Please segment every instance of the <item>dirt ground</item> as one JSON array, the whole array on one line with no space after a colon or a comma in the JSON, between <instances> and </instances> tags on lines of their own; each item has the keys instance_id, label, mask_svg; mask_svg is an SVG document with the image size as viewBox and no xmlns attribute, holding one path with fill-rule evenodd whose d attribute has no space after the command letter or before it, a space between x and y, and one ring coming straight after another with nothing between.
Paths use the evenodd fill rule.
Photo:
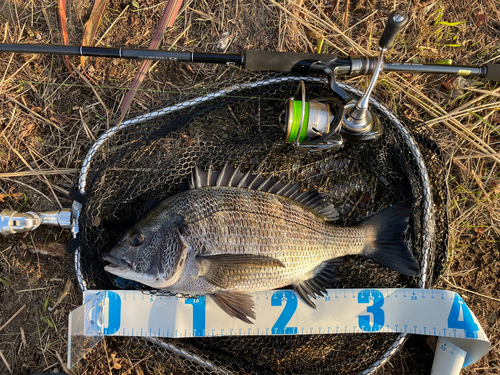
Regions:
<instances>
[{"instance_id":1,"label":"dirt ground","mask_svg":"<svg viewBox=\"0 0 500 375\"><path fill-rule=\"evenodd\" d=\"M396 47L387 53L387 60L434 63L447 59L463 65L493 63L499 59L500 3L495 0L406 1L378 0L345 1L223 0L186 0L173 27L167 30L162 45L185 51L242 53L246 49L314 52L322 40L324 52L346 54L367 51L374 55L388 13L397 7L409 12L410 21ZM491 341L490 352L474 364L463 370L462 374L500 374L500 255L500 170L500 122L497 85L468 79L461 83L448 76L384 74L374 94L402 117L428 122L445 153L450 199L450 250L446 270L433 287L457 291L475 314ZM141 62L115 59L87 58L85 76L77 58L71 58L74 74L69 73L61 57L2 53L0 57L0 210L43 211L70 207L69 190L76 185L77 171L90 146L120 115L120 106ZM30 374L59 371L74 374L170 374L173 370L132 342L104 339L75 372L65 369L69 312L80 305L82 297L75 275L72 255L67 254L64 245L73 237L68 229L40 228L33 232L0 237L0 374ZM99 46L147 48L167 2L150 0L109 0L106 12L95 38ZM4 0L0 5L0 43L62 44L56 1L36 0ZM127 115L143 111L174 95L218 80L224 75L225 67L154 62ZM380 370L379 374L429 374L432 363L434 343L425 336L415 336ZM67 6L69 45L81 45L84 25L91 12L93 2L69 0ZM369 78L352 78L349 83L365 89ZM227 30L230 39L223 51L218 44Z\"/></svg>"}]
</instances>

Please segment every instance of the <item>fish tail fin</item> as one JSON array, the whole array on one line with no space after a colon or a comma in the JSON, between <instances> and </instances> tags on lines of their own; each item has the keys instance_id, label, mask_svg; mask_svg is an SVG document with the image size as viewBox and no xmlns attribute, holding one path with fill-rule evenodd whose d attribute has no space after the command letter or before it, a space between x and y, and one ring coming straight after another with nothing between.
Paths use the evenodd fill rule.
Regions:
<instances>
[{"instance_id":1,"label":"fish tail fin","mask_svg":"<svg viewBox=\"0 0 500 375\"><path fill-rule=\"evenodd\" d=\"M366 257L406 275L415 276L419 275L419 267L412 254L401 238L407 228L413 204L416 202L416 198L410 198L399 202L385 209L379 213L364 220L360 225L371 229L367 243L361 255Z\"/></svg>"}]
</instances>

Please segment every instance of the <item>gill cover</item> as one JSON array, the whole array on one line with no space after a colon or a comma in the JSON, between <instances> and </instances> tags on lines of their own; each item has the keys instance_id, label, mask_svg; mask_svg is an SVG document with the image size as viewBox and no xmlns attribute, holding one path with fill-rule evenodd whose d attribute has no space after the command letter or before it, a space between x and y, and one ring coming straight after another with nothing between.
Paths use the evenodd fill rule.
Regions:
<instances>
[{"instance_id":1,"label":"gill cover","mask_svg":"<svg viewBox=\"0 0 500 375\"><path fill-rule=\"evenodd\" d=\"M189 248L184 238L181 234L178 226L171 226L171 232L172 236L170 241L165 244L167 251L162 251L161 246L157 250L158 256L161 256L162 252L164 254L160 261L159 271L164 270L159 276L163 278L163 282L154 285L159 288L166 288L176 283L180 278L185 267Z\"/></svg>"},{"instance_id":2,"label":"gill cover","mask_svg":"<svg viewBox=\"0 0 500 375\"><path fill-rule=\"evenodd\" d=\"M155 288L165 288L177 282L182 274L188 252L188 246L181 233L179 225L173 224L166 226L158 224L154 224L141 228L136 226L127 233L116 247L112 249L108 256L103 258L121 267L112 267L106 266L105 270L117 276L136 281ZM141 241L135 241L137 233L141 233Z\"/></svg>"}]
</instances>

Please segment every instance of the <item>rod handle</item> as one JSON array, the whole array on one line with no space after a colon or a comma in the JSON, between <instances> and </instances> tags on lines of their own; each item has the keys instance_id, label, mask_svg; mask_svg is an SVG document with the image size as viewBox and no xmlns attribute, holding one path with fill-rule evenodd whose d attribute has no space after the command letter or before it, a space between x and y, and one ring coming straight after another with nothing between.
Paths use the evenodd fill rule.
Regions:
<instances>
[{"instance_id":1,"label":"rod handle","mask_svg":"<svg viewBox=\"0 0 500 375\"><path fill-rule=\"evenodd\" d=\"M393 44L397 35L400 31L407 23L409 19L406 13L400 10L396 10L389 14L388 21L379 42L380 49L389 49Z\"/></svg>"},{"instance_id":2,"label":"rod handle","mask_svg":"<svg viewBox=\"0 0 500 375\"><path fill-rule=\"evenodd\" d=\"M315 61L323 60L328 61L333 59L337 56L330 54L302 53L288 52L264 52L248 50L244 54L244 61L243 66L245 70L260 71L291 72L293 66L298 62L302 60L317 60Z\"/></svg>"},{"instance_id":3,"label":"rod handle","mask_svg":"<svg viewBox=\"0 0 500 375\"><path fill-rule=\"evenodd\" d=\"M487 64L486 66L487 72L483 79L485 81L489 81L500 82L500 64Z\"/></svg>"}]
</instances>

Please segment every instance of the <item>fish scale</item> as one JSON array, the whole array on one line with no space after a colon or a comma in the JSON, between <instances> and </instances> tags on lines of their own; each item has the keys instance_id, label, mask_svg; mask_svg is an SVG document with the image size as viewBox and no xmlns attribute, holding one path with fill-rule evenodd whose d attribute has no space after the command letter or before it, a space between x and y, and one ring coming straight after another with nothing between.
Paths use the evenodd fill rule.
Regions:
<instances>
[{"instance_id":1,"label":"fish scale","mask_svg":"<svg viewBox=\"0 0 500 375\"><path fill-rule=\"evenodd\" d=\"M335 268L340 263L338 258L348 255L362 255L409 275L417 275L418 266L400 236L406 229L414 199L407 199L365 220L355 227L336 226L329 222L334 219L335 210L321 195L301 191L297 185L285 185L271 179L265 180L248 172L244 174L226 165L222 171L203 171L196 169L192 189L167 198L129 231L106 259L120 267L107 266L106 270L116 275L131 279L156 288L164 288L175 293L211 295L219 306L231 315L245 321L252 316L253 303L246 293L273 289L291 285L308 304L314 307L314 303L308 298L320 295L335 278ZM129 239L136 236L136 243ZM137 238L144 242L137 244Z\"/></svg>"},{"instance_id":2,"label":"fish scale","mask_svg":"<svg viewBox=\"0 0 500 375\"><path fill-rule=\"evenodd\" d=\"M187 209L193 213L183 217L187 228L185 236L187 242L191 243L196 255L209 251L211 255L226 254L253 254L273 257L283 262L286 266L273 268L271 273L266 271L266 275L244 283L236 283L230 287L246 291L265 290L289 285L301 277L312 272L314 268L326 260L354 253L358 253L364 248L365 228L340 228L325 224L318 216L286 198L267 193L235 188L217 187L215 188L204 188L193 191L190 197L184 197L191 201L206 200L206 204L198 202L193 206L203 206L211 208L198 213ZM259 207L257 210L238 209L235 198L246 201L247 205ZM172 285L171 290L177 292L195 293L195 290L185 290L181 279L178 284ZM174 203L166 200L165 207ZM214 288L203 292L205 293L214 292ZM220 202L217 206L208 202Z\"/></svg>"}]
</instances>

